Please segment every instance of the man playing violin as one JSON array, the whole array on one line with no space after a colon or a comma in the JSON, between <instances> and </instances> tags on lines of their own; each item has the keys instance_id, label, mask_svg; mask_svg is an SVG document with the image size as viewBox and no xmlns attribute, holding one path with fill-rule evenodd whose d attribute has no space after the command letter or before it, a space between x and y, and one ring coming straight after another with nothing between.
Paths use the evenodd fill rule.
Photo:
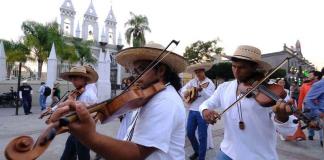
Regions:
<instances>
[{"instance_id":1,"label":"man playing violin","mask_svg":"<svg viewBox=\"0 0 324 160\"><path fill-rule=\"evenodd\" d=\"M208 125L202 117L199 112L199 105L207 99L212 95L215 89L215 85L213 83L210 79L206 77L205 72L211 68L213 64L202 63L204 64L194 64L187 67L187 72L195 74L195 78L191 80L183 87L181 92L184 99L192 98L189 93L189 90L195 87L197 92L196 98L192 102L188 104L189 106L189 113L187 123L187 135L189 139L194 150L194 154L189 157L193 160L199 157L200 160L204 160L205 158L207 146L207 131ZM195 134L198 126L198 138L199 142L198 142Z\"/></svg>"},{"instance_id":2,"label":"man playing violin","mask_svg":"<svg viewBox=\"0 0 324 160\"><path fill-rule=\"evenodd\" d=\"M217 160L225 160L236 159L234 160L259 159L268 160L278 159L276 148L276 131L285 136L294 134L297 125L293 123L294 116L290 116L292 112L289 105L280 100L271 108L262 107L253 97L250 98L244 98L234 107L223 114L224 126L224 138L220 146L220 149L216 157ZM261 60L261 51L257 48L250 46L244 45L238 47L233 56L224 56L232 61L232 71L236 80L223 83L216 90L212 96L200 105L200 111L206 121L212 124L216 123L217 118L220 115L214 109L224 109L229 106L243 94L239 90L239 86L249 83L254 75L263 71L267 71L271 69L271 65Z\"/></svg>"},{"instance_id":3,"label":"man playing violin","mask_svg":"<svg viewBox=\"0 0 324 160\"><path fill-rule=\"evenodd\" d=\"M134 112L134 118L130 127L124 140L118 140L100 133L96 132L95 123L88 111L85 104L77 102L72 102L66 103L69 107L75 109L79 119L77 122L73 122L68 125L71 133L82 143L107 159L150 159L154 160L165 159L181 160L185 159L184 145L185 141L185 109L181 98L177 91L181 88L180 79L177 74L184 71L186 67L186 62L184 58L172 52L167 52L169 53L163 60L140 77L137 83L141 88L147 88L153 84L160 83L164 84L165 88L156 94L142 107ZM136 47L124 49L117 54L116 59L118 63L125 67L132 69L134 73L139 74L144 71L149 64L162 52L161 46L156 44L149 44L144 47ZM62 109L60 113L64 113Z\"/></svg>"},{"instance_id":4,"label":"man playing violin","mask_svg":"<svg viewBox=\"0 0 324 160\"><path fill-rule=\"evenodd\" d=\"M83 102L89 105L93 104L97 102L97 97L95 92L91 88L87 87L86 88L87 84L91 84L96 82L98 79L98 74L92 69L88 67L83 66L80 66L76 67L72 67L70 71L61 74L60 77L65 80L69 81L73 84L76 89L76 90L80 90L84 89L84 91L77 97L75 97L77 102ZM84 160L90 160L90 152L89 148L80 143L73 135L70 135L67 140L66 142L64 151L61 157L61 160L71 160L75 159Z\"/></svg>"}]
</instances>

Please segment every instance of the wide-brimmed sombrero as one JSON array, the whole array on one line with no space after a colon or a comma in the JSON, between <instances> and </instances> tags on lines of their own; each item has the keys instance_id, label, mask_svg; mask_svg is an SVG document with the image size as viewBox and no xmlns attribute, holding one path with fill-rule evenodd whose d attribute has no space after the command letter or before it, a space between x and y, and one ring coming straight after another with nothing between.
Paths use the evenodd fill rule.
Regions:
<instances>
[{"instance_id":1,"label":"wide-brimmed sombrero","mask_svg":"<svg viewBox=\"0 0 324 160\"><path fill-rule=\"evenodd\" d=\"M91 71L88 69L87 71L86 67L82 66L74 66L76 67L72 67L70 71L68 72L61 73L60 76L63 79L69 81L71 80L71 76L82 76L87 78L87 82L90 83L94 83L98 80L98 76L96 72L95 74L95 71Z\"/></svg>"},{"instance_id":2,"label":"wide-brimmed sombrero","mask_svg":"<svg viewBox=\"0 0 324 160\"><path fill-rule=\"evenodd\" d=\"M161 45L156 43L151 42L142 47L133 47L122 50L118 53L117 54L116 59L118 63L126 68L133 68L134 62L138 61L139 60L155 60L160 54L163 50L165 48ZM181 73L182 72L186 69L187 63L185 59L181 56L173 52L167 51L164 53L169 52L169 54L160 62L167 65L173 70L177 73Z\"/></svg>"},{"instance_id":3,"label":"wide-brimmed sombrero","mask_svg":"<svg viewBox=\"0 0 324 160\"><path fill-rule=\"evenodd\" d=\"M242 45L238 47L234 53L234 55L233 56L223 55L222 56L231 60L234 58L241 59L254 62L258 64L258 68L262 70L268 71L273 67L268 63L266 62L261 60L261 50L255 47L247 45Z\"/></svg>"},{"instance_id":4,"label":"wide-brimmed sombrero","mask_svg":"<svg viewBox=\"0 0 324 160\"><path fill-rule=\"evenodd\" d=\"M212 63L196 63L198 64L193 64L187 67L186 72L193 73L195 70L204 69L204 71L206 71L210 70L213 65Z\"/></svg>"},{"instance_id":5,"label":"wide-brimmed sombrero","mask_svg":"<svg viewBox=\"0 0 324 160\"><path fill-rule=\"evenodd\" d=\"M96 77L95 82L97 81L99 77L98 74L93 67L94 66L92 66L88 64L83 66L87 69L85 70L92 75L95 75L95 79Z\"/></svg>"}]
</instances>

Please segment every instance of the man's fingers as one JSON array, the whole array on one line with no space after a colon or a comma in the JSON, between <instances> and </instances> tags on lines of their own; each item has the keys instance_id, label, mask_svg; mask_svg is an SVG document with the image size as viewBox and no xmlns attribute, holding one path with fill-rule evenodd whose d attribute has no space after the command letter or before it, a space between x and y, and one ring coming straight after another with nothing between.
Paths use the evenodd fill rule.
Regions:
<instances>
[{"instance_id":1,"label":"man's fingers","mask_svg":"<svg viewBox=\"0 0 324 160\"><path fill-rule=\"evenodd\" d=\"M81 122L85 122L90 121L88 120L92 118L91 117L89 111L88 111L83 103L77 103L75 107L76 107L76 112L78 116L80 122L83 123Z\"/></svg>"},{"instance_id":2,"label":"man's fingers","mask_svg":"<svg viewBox=\"0 0 324 160\"><path fill-rule=\"evenodd\" d=\"M63 116L70 111L70 107L68 106L62 106L64 107L57 108L57 110L52 114L50 118L50 122L54 122L58 120Z\"/></svg>"}]
</instances>

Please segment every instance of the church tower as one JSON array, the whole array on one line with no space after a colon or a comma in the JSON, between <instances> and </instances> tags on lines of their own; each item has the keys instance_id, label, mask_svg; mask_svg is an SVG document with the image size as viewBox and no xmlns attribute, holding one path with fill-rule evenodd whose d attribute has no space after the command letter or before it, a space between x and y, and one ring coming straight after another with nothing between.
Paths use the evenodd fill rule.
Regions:
<instances>
[{"instance_id":1,"label":"church tower","mask_svg":"<svg viewBox=\"0 0 324 160\"><path fill-rule=\"evenodd\" d=\"M99 30L97 20L98 18L92 2L92 0L84 16L82 27L82 38L85 40L91 40L98 41Z\"/></svg>"},{"instance_id":2,"label":"church tower","mask_svg":"<svg viewBox=\"0 0 324 160\"><path fill-rule=\"evenodd\" d=\"M65 0L61 7L60 8L61 18L61 22L60 27L62 32L64 36L73 36L74 25L74 21L76 12L75 11L72 3L71 0Z\"/></svg>"},{"instance_id":3,"label":"church tower","mask_svg":"<svg viewBox=\"0 0 324 160\"><path fill-rule=\"evenodd\" d=\"M105 21L105 25L108 44L115 45L116 45L116 26L117 22L112 9L112 5L111 7L107 17Z\"/></svg>"}]
</instances>

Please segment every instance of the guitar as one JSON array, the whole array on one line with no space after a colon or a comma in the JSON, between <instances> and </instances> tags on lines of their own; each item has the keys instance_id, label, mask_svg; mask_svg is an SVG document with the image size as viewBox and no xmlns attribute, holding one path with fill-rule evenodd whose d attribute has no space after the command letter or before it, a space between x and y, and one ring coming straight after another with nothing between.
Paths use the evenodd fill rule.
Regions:
<instances>
[{"instance_id":1,"label":"guitar","mask_svg":"<svg viewBox=\"0 0 324 160\"><path fill-rule=\"evenodd\" d=\"M184 98L184 101L189 104L190 104L195 101L198 97L199 88L207 88L209 84L209 82L207 82L200 84L199 87L193 87L191 88L186 91L188 95L188 96Z\"/></svg>"}]
</instances>

